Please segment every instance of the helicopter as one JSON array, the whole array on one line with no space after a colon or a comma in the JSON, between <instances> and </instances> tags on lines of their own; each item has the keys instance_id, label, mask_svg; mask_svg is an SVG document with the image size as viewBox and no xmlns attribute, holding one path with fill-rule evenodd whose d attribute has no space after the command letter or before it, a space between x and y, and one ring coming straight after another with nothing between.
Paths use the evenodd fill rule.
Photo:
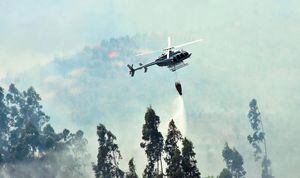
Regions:
<instances>
[{"instance_id":1,"label":"helicopter","mask_svg":"<svg viewBox=\"0 0 300 178\"><path fill-rule=\"evenodd\" d=\"M148 67L155 65L162 67L167 67L173 72L174 72L179 69L188 65L189 64L183 61L191 57L192 53L187 52L182 49L179 50L179 48L195 43L202 41L202 39L197 40L178 45L174 46L171 45L171 37L168 37L168 46L162 50L164 52L157 58L154 61L144 65L140 62L139 67L135 68L133 68L133 64L131 65L127 65L129 69L129 74L133 77L135 73L135 71L142 69L144 69L145 74L146 73L148 69ZM139 54L135 55L138 56L147 55L161 51L161 50L154 50L156 51L152 51Z\"/></svg>"}]
</instances>

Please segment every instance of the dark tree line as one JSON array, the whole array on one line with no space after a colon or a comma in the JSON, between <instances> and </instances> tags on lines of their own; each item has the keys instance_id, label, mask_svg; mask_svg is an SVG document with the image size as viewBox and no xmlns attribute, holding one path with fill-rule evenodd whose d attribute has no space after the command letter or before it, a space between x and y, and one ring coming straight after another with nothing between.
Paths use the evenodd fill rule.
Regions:
<instances>
[{"instance_id":1,"label":"dark tree line","mask_svg":"<svg viewBox=\"0 0 300 178\"><path fill-rule=\"evenodd\" d=\"M165 141L161 133L158 129L160 122L160 118L156 114L154 110L150 106L147 110L145 114L145 123L142 129L142 137L143 141L140 145L145 151L148 160L143 173L143 178L157 178L166 176L172 178L201 178L200 173L197 167L197 162L195 158L196 153L194 152L194 148L192 142L186 138L182 138L180 131L177 128L173 120L170 121L168 131L167 137ZM97 165L94 165L94 171L97 178L109 178L116 177L137 178L136 169L132 158L129 162L129 172L124 172L118 168L118 160L120 157L120 153L117 146L114 142L115 136L110 137L114 139L109 139L108 132L112 135L101 123L97 128L99 146L98 151L98 160ZM166 163L166 172L164 173L162 161L163 156ZM182 142L182 149L179 148L179 142Z\"/></svg>"},{"instance_id":2,"label":"dark tree line","mask_svg":"<svg viewBox=\"0 0 300 178\"><path fill-rule=\"evenodd\" d=\"M6 92L0 86L0 178L3 171L12 177L31 177L33 172L38 177L85 177L86 175L82 170L90 165L86 148L87 141L84 137L84 133L80 130L75 133L71 133L67 128L61 132L57 133L49 123L50 118L43 110L40 97L33 87L31 87L24 91L19 91L13 83ZM145 113L145 122L142 127L142 141L140 145L144 150L147 157L147 162L142 177L147 178L158 178L166 176L172 178L201 178L195 157L194 147L192 142L183 136L176 126L173 120L170 121L165 139L159 130L160 118L150 106ZM99 145L97 158L97 162L92 165L96 178L111 178L115 177L120 178L138 178L133 157L128 164L129 168L128 171L124 171L119 168L119 161L122 157L118 146L116 142L116 136L103 125L99 124L97 128L98 141ZM249 104L250 108L248 115L249 121L254 132L246 138L254 149L254 155L256 160L262 160L262 178L274 178L271 173L271 162L268 157L266 143L265 134L260 113L257 106L257 102L254 98ZM226 143L222 153L226 166L221 172L218 178L245 178L246 172L243 167L244 162L240 153L234 148L230 148L228 144ZM28 170L15 166L18 165L35 165L37 169ZM41 174L37 173L41 170Z\"/></svg>"},{"instance_id":3,"label":"dark tree line","mask_svg":"<svg viewBox=\"0 0 300 178\"><path fill-rule=\"evenodd\" d=\"M41 103L40 105L41 99L33 87L31 87L24 91L19 91L14 84L10 84L7 94L0 86L0 167L1 171L5 171L13 177L20 177L20 172L13 166L19 163L28 164L28 162L37 163L46 171L57 171L57 174L70 176L75 174L80 175L81 173L78 168L84 166L84 164L81 158L88 156L86 149L87 140L83 136L83 132L79 130L75 133L71 133L69 130L65 129L60 133L56 133L53 128L49 123L50 117L44 112ZM70 164L63 164L60 166L55 165L66 161ZM60 154L62 156L53 156ZM51 173L50 177L55 175Z\"/></svg>"},{"instance_id":4,"label":"dark tree line","mask_svg":"<svg viewBox=\"0 0 300 178\"><path fill-rule=\"evenodd\" d=\"M170 121L168 130L167 137L164 144L162 134L158 131L158 127L160 122L159 118L151 107L149 107L145 115L145 123L143 126L143 131L142 133L144 142L141 143L141 147L144 148L148 159L148 164L144 170L143 177L147 178L158 177L163 177L164 175L171 178L200 178L200 173L198 169L196 164L194 148L192 142L185 138L183 140L181 133L177 128L173 120ZM166 174L163 173L162 162L162 156L164 152L165 154L166 170ZM154 170L151 166L153 165L152 162L156 162L158 168ZM180 151L178 144L180 140L182 143L182 148ZM148 170L149 166L151 168L149 172Z\"/></svg>"}]
</instances>

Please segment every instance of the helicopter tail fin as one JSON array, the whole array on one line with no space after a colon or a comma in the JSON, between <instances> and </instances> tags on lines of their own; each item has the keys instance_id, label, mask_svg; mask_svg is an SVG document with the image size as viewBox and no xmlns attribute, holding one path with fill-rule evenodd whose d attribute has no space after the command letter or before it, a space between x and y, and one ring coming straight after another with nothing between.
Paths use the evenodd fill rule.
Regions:
<instances>
[{"instance_id":1,"label":"helicopter tail fin","mask_svg":"<svg viewBox=\"0 0 300 178\"><path fill-rule=\"evenodd\" d=\"M129 65L127 65L130 70L129 73L131 76L132 78L134 76L135 70L133 67L133 63L132 65L127 64Z\"/></svg>"}]
</instances>

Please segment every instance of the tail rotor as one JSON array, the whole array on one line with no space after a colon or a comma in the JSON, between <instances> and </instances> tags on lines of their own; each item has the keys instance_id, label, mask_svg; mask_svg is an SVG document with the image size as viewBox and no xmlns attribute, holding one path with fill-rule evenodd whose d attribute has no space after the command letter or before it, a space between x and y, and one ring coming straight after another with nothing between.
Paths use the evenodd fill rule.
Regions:
<instances>
[{"instance_id":1,"label":"tail rotor","mask_svg":"<svg viewBox=\"0 0 300 178\"><path fill-rule=\"evenodd\" d=\"M129 65L127 65L130 70L129 73L131 76L132 78L134 76L135 70L133 67L133 63L132 65L127 64Z\"/></svg>"}]
</instances>

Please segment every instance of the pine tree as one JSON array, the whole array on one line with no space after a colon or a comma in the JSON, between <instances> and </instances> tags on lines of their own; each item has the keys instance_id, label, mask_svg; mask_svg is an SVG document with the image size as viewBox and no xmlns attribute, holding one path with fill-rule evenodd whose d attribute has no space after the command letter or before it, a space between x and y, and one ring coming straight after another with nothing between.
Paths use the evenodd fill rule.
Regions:
<instances>
[{"instance_id":1,"label":"pine tree","mask_svg":"<svg viewBox=\"0 0 300 178\"><path fill-rule=\"evenodd\" d=\"M200 178L201 176L201 175L198 169L196 164L197 162L195 158L196 153L192 150L194 149L192 142L190 141L186 138L184 138L182 142L183 146L182 151L182 165L184 176L182 177L187 178Z\"/></svg>"},{"instance_id":2,"label":"pine tree","mask_svg":"<svg viewBox=\"0 0 300 178\"><path fill-rule=\"evenodd\" d=\"M163 148L163 138L162 133L158 131L158 127L160 123L160 121L159 116L156 115L154 110L150 107L149 107L145 115L145 123L143 126L142 135L142 139L145 141L140 144L140 145L143 149L144 147L148 160L148 164L147 164L143 174L143 177L148 178L152 178L156 176L160 177L163 173L162 172L162 166L161 159ZM155 171L155 164L157 165L157 169Z\"/></svg>"},{"instance_id":3,"label":"pine tree","mask_svg":"<svg viewBox=\"0 0 300 178\"><path fill-rule=\"evenodd\" d=\"M122 158L117 144L113 142L117 139L116 138L110 131L106 129L104 125L100 124L97 127L97 132L99 145L97 159L97 164L93 166L93 169L97 178L100 178L123 177L124 173L119 169L118 164L119 166L118 160Z\"/></svg>"},{"instance_id":4,"label":"pine tree","mask_svg":"<svg viewBox=\"0 0 300 178\"><path fill-rule=\"evenodd\" d=\"M174 119L172 119L169 124L168 132L165 144L164 150L166 154L165 160L167 165L166 171L166 175L171 178L181 178L183 175L183 171L181 166L182 158L181 153L177 144L179 142L178 141L182 140L182 136L180 132L177 128L173 120Z\"/></svg>"},{"instance_id":5,"label":"pine tree","mask_svg":"<svg viewBox=\"0 0 300 178\"><path fill-rule=\"evenodd\" d=\"M242 178L245 176L246 172L243 167L243 159L239 152L234 148L232 150L228 145L228 143L225 143L225 146L222 152L222 155L226 164L227 168L228 168L233 176L233 177L238 178Z\"/></svg>"},{"instance_id":6,"label":"pine tree","mask_svg":"<svg viewBox=\"0 0 300 178\"><path fill-rule=\"evenodd\" d=\"M129 166L129 171L126 175L126 178L138 178L137 174L136 173L136 168L134 164L134 159L133 158L131 159L130 160L128 164Z\"/></svg>"}]
</instances>

